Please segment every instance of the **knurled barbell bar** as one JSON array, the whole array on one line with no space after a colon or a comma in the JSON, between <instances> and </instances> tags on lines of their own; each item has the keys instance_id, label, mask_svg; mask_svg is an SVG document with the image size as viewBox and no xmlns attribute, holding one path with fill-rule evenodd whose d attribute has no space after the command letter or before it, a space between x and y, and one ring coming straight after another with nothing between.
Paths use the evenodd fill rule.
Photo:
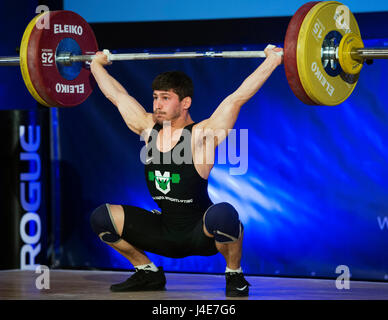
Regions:
<instances>
[{"instance_id":1,"label":"knurled barbell bar","mask_svg":"<svg viewBox=\"0 0 388 320\"><path fill-rule=\"evenodd\" d=\"M206 58L266 58L264 51L258 51L220 51L190 52L160 53L127 53L115 54L109 53L109 61L138 60L175 59ZM388 48L353 48L353 51L347 53L351 55L353 60L376 59L388 59ZM81 62L92 61L95 55L74 55L69 52L62 52L55 56L56 63L67 65L71 65L75 62ZM328 47L322 49L322 55L323 59L333 61L338 58L338 47ZM20 57L16 56L12 56L10 57L0 57L0 66L20 66ZM350 37L355 35L349 34Z\"/></svg>"},{"instance_id":2,"label":"knurled barbell bar","mask_svg":"<svg viewBox=\"0 0 388 320\"><path fill-rule=\"evenodd\" d=\"M338 105L347 99L355 88L362 66L367 59L388 59L388 48L365 48L363 44L357 23L353 15L347 7L336 1L316 1L306 3L296 11L288 26L284 44L284 65L289 85L296 96L303 102L310 105ZM40 104L51 107L55 106L70 107L78 105L87 99L96 85L87 62L92 60L98 50L96 38L89 24L74 11L59 11L45 12L35 17L29 24L24 32L20 48L20 57L0 57L0 66L20 66L27 89ZM265 58L264 51L211 51L207 52L139 53L109 54L109 61L129 60L178 59L201 58ZM42 28L44 18L49 22L49 29Z\"/></svg>"}]
</instances>

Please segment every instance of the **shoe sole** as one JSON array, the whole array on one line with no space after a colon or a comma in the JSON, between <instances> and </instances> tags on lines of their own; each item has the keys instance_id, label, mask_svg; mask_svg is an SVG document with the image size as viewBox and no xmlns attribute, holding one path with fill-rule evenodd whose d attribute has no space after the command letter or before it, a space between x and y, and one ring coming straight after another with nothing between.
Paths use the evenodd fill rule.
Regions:
<instances>
[{"instance_id":1,"label":"shoe sole","mask_svg":"<svg viewBox=\"0 0 388 320\"><path fill-rule=\"evenodd\" d=\"M113 292L130 292L149 291L166 291L165 284L161 285L156 285L152 284L141 288L134 287L130 288L120 288L116 289L111 287L110 290Z\"/></svg>"},{"instance_id":2,"label":"shoe sole","mask_svg":"<svg viewBox=\"0 0 388 320\"><path fill-rule=\"evenodd\" d=\"M249 292L243 292L237 291L239 292L234 291L236 292L230 292L226 293L226 297L247 297L249 296Z\"/></svg>"}]
</instances>

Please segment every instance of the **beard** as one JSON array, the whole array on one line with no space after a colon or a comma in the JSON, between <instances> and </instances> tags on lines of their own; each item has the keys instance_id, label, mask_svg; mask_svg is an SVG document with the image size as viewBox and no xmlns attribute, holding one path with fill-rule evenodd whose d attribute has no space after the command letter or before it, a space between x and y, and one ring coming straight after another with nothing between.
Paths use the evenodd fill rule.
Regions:
<instances>
[{"instance_id":1,"label":"beard","mask_svg":"<svg viewBox=\"0 0 388 320\"><path fill-rule=\"evenodd\" d=\"M171 122L180 117L181 113L180 110L175 110L173 114L171 116L167 117L167 115L165 112L161 112L157 111L153 113L153 118L154 122L160 125L163 125L163 121L164 123L166 121Z\"/></svg>"}]
</instances>

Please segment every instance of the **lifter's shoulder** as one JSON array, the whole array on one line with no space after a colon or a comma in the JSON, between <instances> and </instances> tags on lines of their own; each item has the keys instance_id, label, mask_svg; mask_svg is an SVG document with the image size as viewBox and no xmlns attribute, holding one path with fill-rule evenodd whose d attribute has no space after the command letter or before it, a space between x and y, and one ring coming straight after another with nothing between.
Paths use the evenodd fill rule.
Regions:
<instances>
[{"instance_id":1,"label":"lifter's shoulder","mask_svg":"<svg viewBox=\"0 0 388 320\"><path fill-rule=\"evenodd\" d=\"M196 146L205 146L207 141L214 140L216 131L212 129L209 125L209 118L195 124L192 129L193 141L193 145Z\"/></svg>"},{"instance_id":2,"label":"lifter's shoulder","mask_svg":"<svg viewBox=\"0 0 388 320\"><path fill-rule=\"evenodd\" d=\"M140 137L141 135L141 140L144 140L147 145L149 138L153 131L156 123L153 119L153 115L154 114L150 113L148 115L147 113L146 127L142 129L139 133Z\"/></svg>"},{"instance_id":3,"label":"lifter's shoulder","mask_svg":"<svg viewBox=\"0 0 388 320\"><path fill-rule=\"evenodd\" d=\"M193 132L195 130L202 130L206 128L207 128L207 124L209 119L205 119L199 122L194 124L192 128Z\"/></svg>"}]
</instances>

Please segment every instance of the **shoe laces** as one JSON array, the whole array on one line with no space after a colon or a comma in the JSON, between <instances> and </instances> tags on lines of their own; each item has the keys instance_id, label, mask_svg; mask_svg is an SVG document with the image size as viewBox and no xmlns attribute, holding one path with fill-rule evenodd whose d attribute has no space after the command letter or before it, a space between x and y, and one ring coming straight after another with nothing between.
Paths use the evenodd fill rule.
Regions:
<instances>
[{"instance_id":1,"label":"shoe laces","mask_svg":"<svg viewBox=\"0 0 388 320\"><path fill-rule=\"evenodd\" d=\"M251 286L251 285L244 277L243 273L229 272L230 273L226 273L226 279L229 285L236 286L246 285Z\"/></svg>"},{"instance_id":2,"label":"shoe laces","mask_svg":"<svg viewBox=\"0 0 388 320\"><path fill-rule=\"evenodd\" d=\"M136 269L135 267L135 273L133 273L133 274L130 278L134 280L139 280L145 277L145 275L149 273L151 271L142 269Z\"/></svg>"}]
</instances>

